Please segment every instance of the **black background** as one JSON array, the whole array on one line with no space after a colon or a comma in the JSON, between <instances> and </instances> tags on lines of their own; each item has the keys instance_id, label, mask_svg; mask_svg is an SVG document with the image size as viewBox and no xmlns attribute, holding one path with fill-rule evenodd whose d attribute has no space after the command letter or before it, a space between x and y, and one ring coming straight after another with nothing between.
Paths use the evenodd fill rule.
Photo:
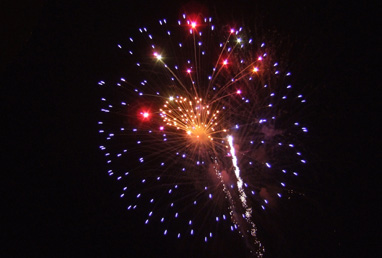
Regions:
<instances>
[{"instance_id":1,"label":"black background","mask_svg":"<svg viewBox=\"0 0 382 258\"><path fill-rule=\"evenodd\" d=\"M377 102L381 89L378 60L380 45L377 15L380 5L346 1L342 2L321 1L285 3L288 1L240 1L234 2L222 1L203 4L193 2L165 3L148 1L131 4L125 1L111 4L106 1L61 2L57 1L33 1L7 4L1 8L4 28L1 50L2 160L2 198L5 202L1 213L6 216L2 221L2 256L55 256L162 257L196 256L217 257L241 257L246 254L238 243L232 244L232 248L196 246L190 248L141 229L127 212L118 197L119 190L107 175L102 157L98 150L99 141L96 123L99 112L97 82L113 72L112 68L118 58L112 50L117 42L127 36L128 29L135 29L145 21L165 17L176 19L184 9L206 10L210 15L240 22L249 19L260 21L265 32L274 31L290 41L291 50L290 54L294 75L304 87L309 103L309 137L306 144L310 157L310 175L307 179L307 198L284 216L284 228L290 231L282 246L272 246L269 257L376 257L377 244L381 237L379 223L375 222L380 206L377 175L380 171L379 128L380 115L377 108ZM272 236L267 236L266 242L272 242Z\"/></svg>"}]
</instances>

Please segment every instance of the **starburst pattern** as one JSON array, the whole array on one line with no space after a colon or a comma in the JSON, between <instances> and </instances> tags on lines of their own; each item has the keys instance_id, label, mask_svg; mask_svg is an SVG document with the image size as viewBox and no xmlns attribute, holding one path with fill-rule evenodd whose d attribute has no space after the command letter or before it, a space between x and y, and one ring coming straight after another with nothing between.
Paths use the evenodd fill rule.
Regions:
<instances>
[{"instance_id":1,"label":"starburst pattern","mask_svg":"<svg viewBox=\"0 0 382 258\"><path fill-rule=\"evenodd\" d=\"M201 18L183 15L175 26L163 18L152 30L142 26L125 43L116 45L128 60L123 77L113 82L100 81L99 85L105 89L101 110L103 114L99 132L105 141L100 147L106 157L109 175L121 183L121 198L127 199L127 210L143 209L147 215L141 219L144 224L160 224L164 235L180 238L199 237L207 242L214 237L213 228L219 227L238 232L243 236L251 252L260 257L264 254L264 248L259 239L256 226L256 214L275 204L288 188L286 182L297 175L301 165L306 163L296 140L308 129L295 120L296 116L293 111L303 107L306 99L294 91L291 82L291 75L286 66L275 61L276 55L264 43L253 38L242 28L216 27L211 18Z\"/></svg>"}]
</instances>

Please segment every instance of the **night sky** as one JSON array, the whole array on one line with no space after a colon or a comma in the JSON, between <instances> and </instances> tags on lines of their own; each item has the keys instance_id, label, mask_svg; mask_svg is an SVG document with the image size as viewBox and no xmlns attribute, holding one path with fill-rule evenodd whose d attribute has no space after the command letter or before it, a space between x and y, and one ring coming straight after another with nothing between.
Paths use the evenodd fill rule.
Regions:
<instances>
[{"instance_id":1,"label":"night sky","mask_svg":"<svg viewBox=\"0 0 382 258\"><path fill-rule=\"evenodd\" d=\"M38 256L45 257L93 256L100 257L246 257L247 253L241 241L229 234L223 236L226 244L197 244L191 245L163 237L160 232L145 229L134 221L134 216L126 211L124 202L119 199L119 188L107 174L102 154L99 150L100 139L97 133L97 123L99 116L99 94L97 82L114 73L121 73L116 66L119 59L114 50L119 40L126 39L129 30L134 30L147 20L154 21L164 17L174 20L186 9L202 10L223 21L256 21L265 34L278 35L289 42L290 50L289 58L295 78L303 88L309 104L305 115L309 123L309 134L305 142L310 164L303 178L305 198L287 203L287 213L278 215L273 226L269 221L258 227L278 227L278 235L265 234L266 257L377 257L377 240L381 239L380 222L375 222L381 203L377 192L381 158L377 101L382 87L379 78L380 66L376 62L380 53L380 34L377 24L377 5L361 5L359 1L336 3L329 1L303 1L289 5L284 1L241 1L218 1L205 4L184 1L168 4L153 1L131 4L126 1L110 4L105 1L85 1L70 3L66 1L31 1L27 3L9 4L1 8L5 27L1 42L2 152L2 198L5 202L2 211L2 257Z\"/></svg>"}]
</instances>

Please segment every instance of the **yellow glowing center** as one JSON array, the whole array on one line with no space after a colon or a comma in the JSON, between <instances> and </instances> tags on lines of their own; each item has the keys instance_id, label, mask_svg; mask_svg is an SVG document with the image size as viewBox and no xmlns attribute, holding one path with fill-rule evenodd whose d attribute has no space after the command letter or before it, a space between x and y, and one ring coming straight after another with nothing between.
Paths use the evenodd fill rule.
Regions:
<instances>
[{"instance_id":1,"label":"yellow glowing center","mask_svg":"<svg viewBox=\"0 0 382 258\"><path fill-rule=\"evenodd\" d=\"M187 139L193 143L207 144L208 142L213 141L213 135L218 132L214 129L218 124L218 118L219 110L211 110L210 105L204 105L201 98L188 99L183 97L172 98L171 96L170 101L166 101L161 110L160 108L160 114L165 124L179 130L183 130Z\"/></svg>"},{"instance_id":2,"label":"yellow glowing center","mask_svg":"<svg viewBox=\"0 0 382 258\"><path fill-rule=\"evenodd\" d=\"M193 128L188 130L187 133L192 141L205 142L209 140L212 140L211 133L206 128L199 126L197 126Z\"/></svg>"}]
</instances>

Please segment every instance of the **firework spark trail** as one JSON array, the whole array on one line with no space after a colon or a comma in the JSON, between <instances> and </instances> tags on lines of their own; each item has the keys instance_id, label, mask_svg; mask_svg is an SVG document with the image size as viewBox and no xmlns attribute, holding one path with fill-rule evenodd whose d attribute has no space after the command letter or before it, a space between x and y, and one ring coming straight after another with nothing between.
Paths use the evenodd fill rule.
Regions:
<instances>
[{"instance_id":1,"label":"firework spark trail","mask_svg":"<svg viewBox=\"0 0 382 258\"><path fill-rule=\"evenodd\" d=\"M246 195L243 189L243 181L241 177L240 176L240 170L237 163L237 159L233 143L233 137L230 135L229 134L227 138L229 143L231 156L232 156L232 162L234 167L235 177L236 175L238 189L240 193L240 199L243 206L247 211L247 213L248 211L247 217L250 217L251 216L251 212L248 210L247 210L248 208L246 201Z\"/></svg>"},{"instance_id":2,"label":"firework spark trail","mask_svg":"<svg viewBox=\"0 0 382 258\"><path fill-rule=\"evenodd\" d=\"M247 238L246 241L249 248L259 257L263 256L265 250L261 243L258 239L257 234L257 229L255 223L251 220L252 214L252 208L247 205L247 197L245 192L243 188L243 181L240 175L240 168L239 168L232 135L228 135L227 137L230 148L230 154L231 154L234 173L236 177L239 196L240 202L245 211L245 215L242 217L245 217L245 221L250 225L250 230L249 228L250 233L253 238L252 242L248 239L248 235L246 231L248 231L245 226L240 223L243 220L237 220L241 229L243 236Z\"/></svg>"}]
</instances>

